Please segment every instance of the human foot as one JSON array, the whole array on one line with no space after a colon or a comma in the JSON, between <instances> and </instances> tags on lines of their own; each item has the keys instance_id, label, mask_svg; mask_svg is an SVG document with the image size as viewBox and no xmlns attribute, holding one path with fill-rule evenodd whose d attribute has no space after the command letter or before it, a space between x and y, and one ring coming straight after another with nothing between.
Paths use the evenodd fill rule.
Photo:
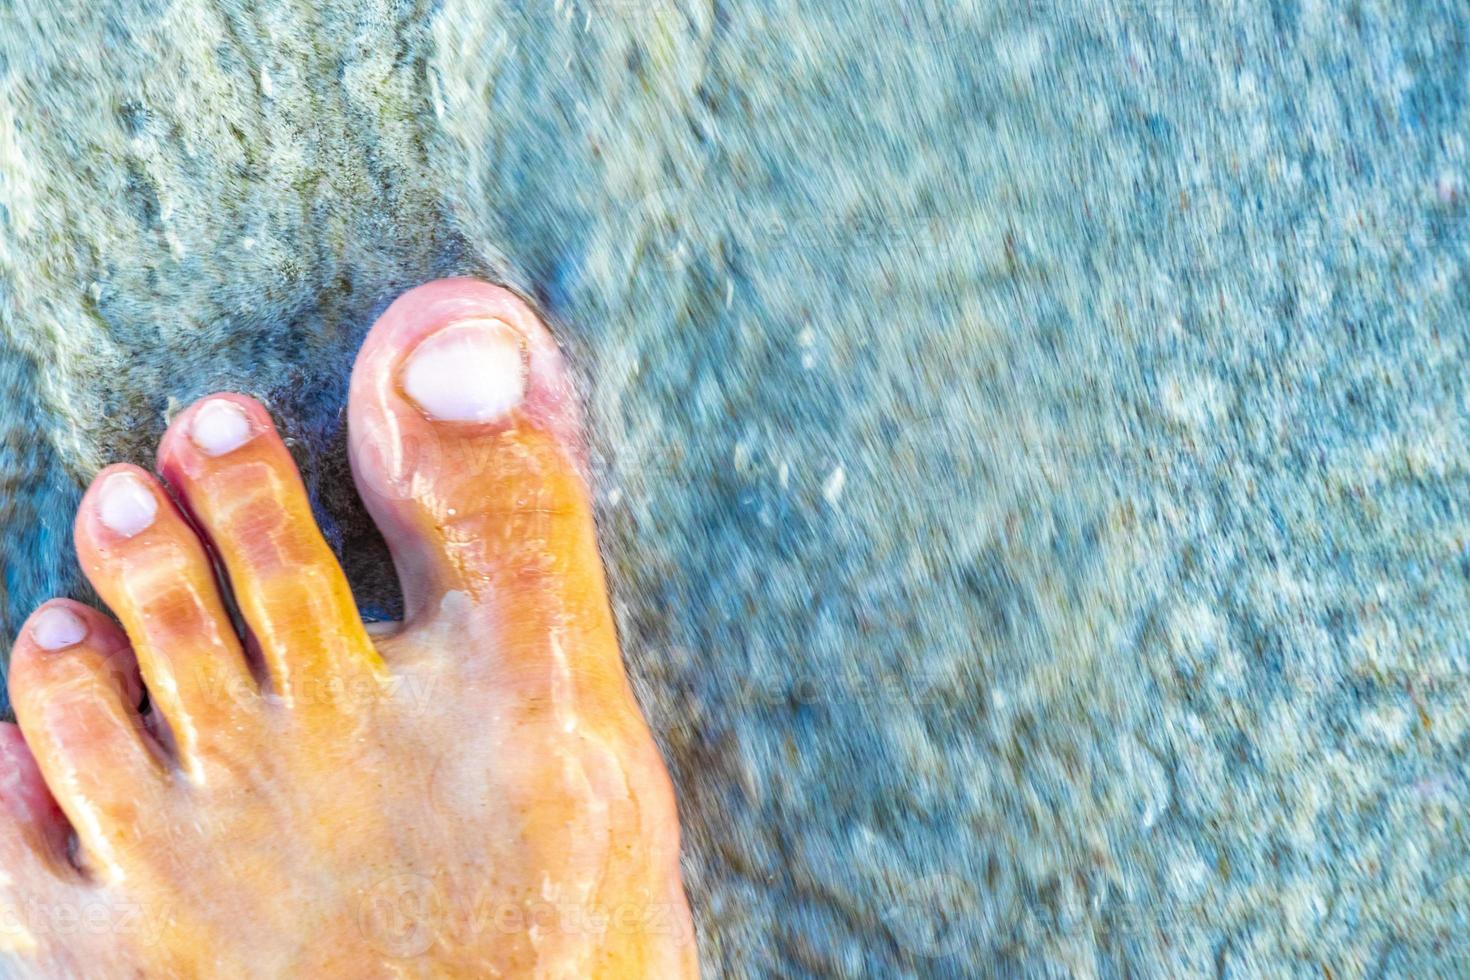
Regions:
<instances>
[{"instance_id":1,"label":"human foot","mask_svg":"<svg viewBox=\"0 0 1470 980\"><path fill-rule=\"evenodd\" d=\"M0 726L0 971L56 975L684 977L696 972L691 929L678 871L678 831L671 786L621 670L582 473L575 406L555 344L531 311L507 291L472 280L441 280L408 292L383 313L354 366L349 411L350 453L360 494L388 541L404 589L405 624L369 637L342 574L316 527L296 469L262 406L240 395L212 395L175 418L159 448L159 467L181 506L143 469L116 465L99 474L80 506L74 535L83 570L124 628L77 602L51 601L31 616L15 644L9 684L20 727Z\"/></svg>"}]
</instances>

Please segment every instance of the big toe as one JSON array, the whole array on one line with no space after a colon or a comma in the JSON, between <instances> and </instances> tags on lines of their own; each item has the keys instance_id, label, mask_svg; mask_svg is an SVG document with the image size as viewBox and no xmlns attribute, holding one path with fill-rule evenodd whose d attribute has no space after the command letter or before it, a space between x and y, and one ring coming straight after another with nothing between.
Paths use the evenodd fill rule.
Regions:
<instances>
[{"instance_id":1,"label":"big toe","mask_svg":"<svg viewBox=\"0 0 1470 980\"><path fill-rule=\"evenodd\" d=\"M569 649L588 650L585 668L616 668L616 651L595 538L573 386L557 345L541 319L512 292L477 280L453 279L429 283L400 296L377 321L359 354L352 377L349 417L351 460L360 494L387 540L401 579L408 627L481 617L468 628L497 633L497 658L544 664Z\"/></svg>"}]
</instances>

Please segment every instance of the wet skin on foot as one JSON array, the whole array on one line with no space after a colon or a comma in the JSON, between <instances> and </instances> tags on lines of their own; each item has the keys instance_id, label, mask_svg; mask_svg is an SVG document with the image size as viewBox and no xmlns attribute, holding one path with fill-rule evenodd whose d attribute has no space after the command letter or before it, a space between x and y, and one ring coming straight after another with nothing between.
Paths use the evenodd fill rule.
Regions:
<instances>
[{"instance_id":1,"label":"wet skin on foot","mask_svg":"<svg viewBox=\"0 0 1470 980\"><path fill-rule=\"evenodd\" d=\"M364 628L339 565L317 529L297 470L263 406L239 394L213 394L175 417L158 448L158 473L120 464L103 470L88 489L75 520L75 548L87 577L117 620L68 599L46 603L31 616L15 642L9 684L19 726L0 726L0 973L43 976L416 976L681 977L695 974L693 937L678 870L678 830L671 785L623 673L598 558L572 391L556 344L534 313L510 292L475 280L441 280L405 293L375 323L354 365L349 406L350 456L359 493L387 540L405 595L405 622L388 630Z\"/></svg>"}]
</instances>

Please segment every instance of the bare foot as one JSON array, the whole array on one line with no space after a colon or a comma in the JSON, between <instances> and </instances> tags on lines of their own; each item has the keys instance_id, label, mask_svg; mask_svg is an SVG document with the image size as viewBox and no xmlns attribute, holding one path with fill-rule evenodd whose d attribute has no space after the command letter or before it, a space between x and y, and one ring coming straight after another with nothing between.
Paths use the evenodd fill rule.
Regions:
<instances>
[{"instance_id":1,"label":"bare foot","mask_svg":"<svg viewBox=\"0 0 1470 980\"><path fill-rule=\"evenodd\" d=\"M76 602L52 600L31 616L15 645L9 685L20 725L0 727L0 972L46 976L389 976L692 977L696 954L678 867L678 830L671 784L624 677L596 547L572 395L555 343L533 313L510 292L473 280L444 280L412 290L392 305L370 332L353 371L350 405L351 456L359 491L389 543L405 594L405 624L385 634L364 629L341 571L315 525L300 479L264 408L242 395L211 395L176 417L159 447L159 467L174 497L144 469L118 465L102 471L86 494L75 522L76 548L86 574L123 626Z\"/></svg>"}]
</instances>

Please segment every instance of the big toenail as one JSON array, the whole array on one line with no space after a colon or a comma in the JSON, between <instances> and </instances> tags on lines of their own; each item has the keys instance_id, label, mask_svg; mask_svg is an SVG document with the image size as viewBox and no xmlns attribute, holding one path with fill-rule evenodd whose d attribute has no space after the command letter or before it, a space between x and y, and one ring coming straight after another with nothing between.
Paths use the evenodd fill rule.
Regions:
<instances>
[{"instance_id":1,"label":"big toenail","mask_svg":"<svg viewBox=\"0 0 1470 980\"><path fill-rule=\"evenodd\" d=\"M465 321L443 328L420 343L409 357L402 375L403 390L431 418L447 421L486 422L500 419L521 402L525 391L525 361L520 335L507 324L490 318Z\"/></svg>"},{"instance_id":2,"label":"big toenail","mask_svg":"<svg viewBox=\"0 0 1470 980\"><path fill-rule=\"evenodd\" d=\"M211 456L220 456L239 448L253 436L250 420L243 409L233 402L223 399L207 401L196 413L190 427L190 438L202 451Z\"/></svg>"},{"instance_id":3,"label":"big toenail","mask_svg":"<svg viewBox=\"0 0 1470 980\"><path fill-rule=\"evenodd\" d=\"M123 537L130 537L149 527L157 515L157 501L153 493L134 474L123 472L109 476L102 486L99 498L99 516L104 525Z\"/></svg>"},{"instance_id":4,"label":"big toenail","mask_svg":"<svg viewBox=\"0 0 1470 980\"><path fill-rule=\"evenodd\" d=\"M74 613L62 607L52 607L43 610L35 617L31 629L32 636L37 645L46 650L59 650L76 644L86 637L88 630L84 621Z\"/></svg>"}]
</instances>

